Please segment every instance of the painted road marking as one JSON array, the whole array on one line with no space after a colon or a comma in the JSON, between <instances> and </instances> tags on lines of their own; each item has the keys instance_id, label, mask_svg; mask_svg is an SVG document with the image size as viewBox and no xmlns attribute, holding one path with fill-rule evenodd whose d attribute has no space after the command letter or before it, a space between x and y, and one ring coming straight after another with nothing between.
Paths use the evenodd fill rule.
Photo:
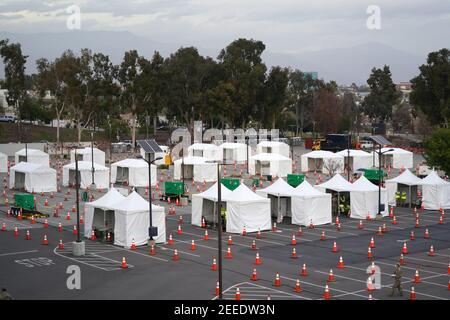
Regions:
<instances>
[{"instance_id":1,"label":"painted road marking","mask_svg":"<svg viewBox=\"0 0 450 320\"><path fill-rule=\"evenodd\" d=\"M30 251L26 251L16 252L8 253L0 254L0 256L18 255L19 254L34 253L39 251L37 250L32 250Z\"/></svg>"},{"instance_id":2,"label":"painted road marking","mask_svg":"<svg viewBox=\"0 0 450 320\"><path fill-rule=\"evenodd\" d=\"M283 291L248 282L243 282L234 285L224 290L222 294L227 295L234 296L235 293L230 291L235 288L239 287L241 294L241 299L245 301L247 297L262 297L260 296L267 297L269 293L271 297L292 298L298 299L313 300L303 296L285 292ZM246 288L250 288L251 290L249 293ZM215 300L219 297L215 297L211 300ZM261 294L255 294L254 292L262 293ZM273 295L270 293L275 293L275 295ZM265 296L263 293L266 293Z\"/></svg>"}]
</instances>

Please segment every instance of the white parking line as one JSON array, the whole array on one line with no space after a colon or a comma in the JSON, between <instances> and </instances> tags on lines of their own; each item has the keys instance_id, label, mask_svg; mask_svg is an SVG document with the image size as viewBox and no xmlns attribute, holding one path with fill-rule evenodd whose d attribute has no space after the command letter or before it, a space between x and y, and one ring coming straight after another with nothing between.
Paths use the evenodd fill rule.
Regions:
<instances>
[{"instance_id":1,"label":"white parking line","mask_svg":"<svg viewBox=\"0 0 450 320\"><path fill-rule=\"evenodd\" d=\"M0 256L19 255L17 254L33 253L38 252L38 250L32 250L30 251L24 251L18 252L6 253L0 254Z\"/></svg>"},{"instance_id":2,"label":"white parking line","mask_svg":"<svg viewBox=\"0 0 450 320\"><path fill-rule=\"evenodd\" d=\"M235 295L232 293L227 293L234 288L235 288L239 287L239 288L241 292L241 296L246 295L244 289L248 287L241 287L243 285L249 285L257 287L263 290L267 290L268 291L266 295L257 295L252 293L248 295L251 296L263 296L267 297L267 294L270 294L272 298L273 297L286 297L286 295L293 298L300 299L311 300L313 299L309 298L303 296L285 292L277 289L271 288L256 284L256 283L243 282L234 285L228 288L222 292L223 294L228 295ZM274 292L280 293L284 296L274 296L269 293ZM215 297L211 300L215 300L218 298L216 297Z\"/></svg>"}]
</instances>

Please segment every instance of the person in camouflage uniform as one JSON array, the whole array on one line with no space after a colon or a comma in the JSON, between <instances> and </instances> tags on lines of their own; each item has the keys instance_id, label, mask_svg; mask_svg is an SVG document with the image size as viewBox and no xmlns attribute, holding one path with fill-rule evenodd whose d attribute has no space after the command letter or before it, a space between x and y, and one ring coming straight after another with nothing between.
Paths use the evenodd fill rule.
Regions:
<instances>
[{"instance_id":1,"label":"person in camouflage uniform","mask_svg":"<svg viewBox=\"0 0 450 320\"><path fill-rule=\"evenodd\" d=\"M399 262L398 264L397 262L394 272L393 276L394 278L394 283L392 287L392 291L390 295L390 296L394 296L395 289L397 289L401 297L403 294L401 284L402 273Z\"/></svg>"}]
</instances>

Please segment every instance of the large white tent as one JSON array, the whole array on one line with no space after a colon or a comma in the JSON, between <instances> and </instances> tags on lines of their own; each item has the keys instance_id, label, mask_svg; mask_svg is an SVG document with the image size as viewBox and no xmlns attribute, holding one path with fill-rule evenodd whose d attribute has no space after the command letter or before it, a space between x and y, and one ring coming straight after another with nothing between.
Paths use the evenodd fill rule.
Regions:
<instances>
[{"instance_id":1,"label":"large white tent","mask_svg":"<svg viewBox=\"0 0 450 320\"><path fill-rule=\"evenodd\" d=\"M84 233L85 237L90 237L92 230L96 229L102 231L110 231L114 232L115 222L114 211L112 210L112 206L117 203L121 201L126 198L116 189L112 187L107 193L98 199L92 202L85 202L85 212L84 216L85 220L84 225Z\"/></svg>"},{"instance_id":2,"label":"large white tent","mask_svg":"<svg viewBox=\"0 0 450 320\"><path fill-rule=\"evenodd\" d=\"M344 171L344 158L342 155L338 154L328 151L319 150L315 150L305 154L301 155L301 168L302 172L315 171L323 172L324 174L328 174L331 168L334 168L334 173L340 173Z\"/></svg>"},{"instance_id":3,"label":"large white tent","mask_svg":"<svg viewBox=\"0 0 450 320\"><path fill-rule=\"evenodd\" d=\"M149 238L148 229L150 225L149 218L149 203L135 191L134 191L124 199L112 205L111 208L115 212L114 235L114 244L126 247L131 247L132 242L134 239L136 245L142 245L146 244ZM158 228L158 235L154 239L156 243L166 243L166 225L164 208L152 204L152 225Z\"/></svg>"},{"instance_id":4,"label":"large white tent","mask_svg":"<svg viewBox=\"0 0 450 320\"><path fill-rule=\"evenodd\" d=\"M365 219L369 214L371 218L375 218L378 212L379 187L372 183L363 175L352 184L353 189L350 193L350 199L351 213L349 217L359 219ZM387 193L385 188L381 188L381 202L384 206L385 210L381 212L382 216L388 215L388 210Z\"/></svg>"},{"instance_id":5,"label":"large white tent","mask_svg":"<svg viewBox=\"0 0 450 320\"><path fill-rule=\"evenodd\" d=\"M388 204L392 206L396 206L396 200L395 195L397 191L402 192L407 192L407 199L406 203L411 203L415 202L416 197L417 193L417 186L421 184L422 180L413 174L410 170L406 169L403 173L392 179L386 180L386 185L388 201Z\"/></svg>"},{"instance_id":6,"label":"large white tent","mask_svg":"<svg viewBox=\"0 0 450 320\"><path fill-rule=\"evenodd\" d=\"M332 178L321 184L315 186L318 190L322 191L331 190L337 192L350 192L354 190L353 185L353 184L348 181L339 174L335 174Z\"/></svg>"},{"instance_id":7,"label":"large white tent","mask_svg":"<svg viewBox=\"0 0 450 320\"><path fill-rule=\"evenodd\" d=\"M188 147L188 156L191 157L202 157L210 160L214 160L221 161L222 159L222 149L217 146L213 144L199 143L195 143Z\"/></svg>"},{"instance_id":8,"label":"large white tent","mask_svg":"<svg viewBox=\"0 0 450 320\"><path fill-rule=\"evenodd\" d=\"M92 183L92 163L84 161L78 161L79 180L80 186L83 189L90 187ZM94 162L94 177L96 188L107 189L109 188L109 171L110 169ZM63 186L67 186L71 185L75 183L75 176L76 172L75 167L75 163L71 163L63 166Z\"/></svg>"},{"instance_id":9,"label":"large white tent","mask_svg":"<svg viewBox=\"0 0 450 320\"><path fill-rule=\"evenodd\" d=\"M6 173L8 170L8 156L5 154L0 152L0 173Z\"/></svg>"},{"instance_id":10,"label":"large white tent","mask_svg":"<svg viewBox=\"0 0 450 320\"><path fill-rule=\"evenodd\" d=\"M49 167L49 154L46 153L40 150L33 149L27 148L27 151L25 148L20 150L15 153L15 164L18 164L20 162L25 162L43 165L44 166Z\"/></svg>"},{"instance_id":11,"label":"large white tent","mask_svg":"<svg viewBox=\"0 0 450 320\"><path fill-rule=\"evenodd\" d=\"M271 215L277 218L277 222L281 222L284 216L291 216L291 196L295 193L294 191L295 189L291 186L283 179L279 178L271 185L263 189L257 190L256 193L271 200Z\"/></svg>"},{"instance_id":12,"label":"large white tent","mask_svg":"<svg viewBox=\"0 0 450 320\"><path fill-rule=\"evenodd\" d=\"M243 163L248 160L247 159L247 154L248 156L249 158L251 155L251 151L249 146L248 149L248 154L247 151L247 145L243 143L238 143L226 142L222 144L218 147L222 150L222 156L225 163L234 162L239 163Z\"/></svg>"},{"instance_id":13,"label":"large white tent","mask_svg":"<svg viewBox=\"0 0 450 320\"><path fill-rule=\"evenodd\" d=\"M125 159L111 164L111 183L126 183L130 186L141 187L148 187L149 180L148 169L148 163L141 159ZM151 167L151 177L152 179L151 184L152 186L156 185L157 179L157 170L156 166L152 164Z\"/></svg>"},{"instance_id":14,"label":"large white tent","mask_svg":"<svg viewBox=\"0 0 450 320\"><path fill-rule=\"evenodd\" d=\"M94 162L103 166L105 165L105 152L102 151L94 147L92 150L90 147L86 147L81 149L76 149L77 157L79 161L93 162L92 161L92 152L94 156ZM75 150L71 150L70 155L70 159L71 163L75 163Z\"/></svg>"},{"instance_id":15,"label":"large white tent","mask_svg":"<svg viewBox=\"0 0 450 320\"><path fill-rule=\"evenodd\" d=\"M261 141L257 146L257 154L261 153L278 154L288 158L290 157L290 149L289 145L283 142L275 141Z\"/></svg>"},{"instance_id":16,"label":"large white tent","mask_svg":"<svg viewBox=\"0 0 450 320\"><path fill-rule=\"evenodd\" d=\"M197 182L204 182L202 181L211 182L217 180L217 164L208 162L210 160L206 158L202 157L189 156L178 160L174 161L174 179L179 180L183 178L186 179L193 179Z\"/></svg>"},{"instance_id":17,"label":"large white tent","mask_svg":"<svg viewBox=\"0 0 450 320\"><path fill-rule=\"evenodd\" d=\"M425 209L429 210L450 209L450 183L440 178L436 172L432 171L431 173L426 176L420 183L422 187L422 202Z\"/></svg>"},{"instance_id":18,"label":"large white tent","mask_svg":"<svg viewBox=\"0 0 450 320\"><path fill-rule=\"evenodd\" d=\"M262 197L250 190L245 184L241 183L240 186L233 191L224 199L227 203L226 232L233 233L242 233L244 226L247 232L256 232L259 230L271 230L270 200Z\"/></svg>"},{"instance_id":19,"label":"large white tent","mask_svg":"<svg viewBox=\"0 0 450 320\"><path fill-rule=\"evenodd\" d=\"M281 177L285 177L292 172L292 161L290 158L274 153L259 153L249 158L249 173L252 175L260 174L261 175L268 175Z\"/></svg>"},{"instance_id":20,"label":"large white tent","mask_svg":"<svg viewBox=\"0 0 450 320\"><path fill-rule=\"evenodd\" d=\"M21 162L16 165L10 168L10 175L9 188L20 189L24 188L28 192L53 192L57 191L57 185L56 170L44 165L33 163Z\"/></svg>"},{"instance_id":21,"label":"large white tent","mask_svg":"<svg viewBox=\"0 0 450 320\"><path fill-rule=\"evenodd\" d=\"M343 156L345 161L345 165L347 166L348 160L347 158L351 158L350 159L349 167L351 171L355 171L359 169L365 169L369 168L373 166L373 158L372 154L361 150L350 149L350 150L346 149L335 153L342 156Z\"/></svg>"},{"instance_id":22,"label":"large white tent","mask_svg":"<svg viewBox=\"0 0 450 320\"><path fill-rule=\"evenodd\" d=\"M294 189L295 194L291 199L291 204L292 224L303 225L305 226L310 224L311 222L315 225L320 225L332 223L332 211L331 194L321 192L311 186L307 180L305 180Z\"/></svg>"},{"instance_id":23,"label":"large white tent","mask_svg":"<svg viewBox=\"0 0 450 320\"><path fill-rule=\"evenodd\" d=\"M159 146L162 151L163 152L157 152L153 155L155 159L160 157L161 159L154 162L155 165L164 165L165 163L165 159L164 157L170 153L170 150L168 146L163 145L159 145ZM145 152L141 147L140 150L140 155L148 160L147 158L147 154Z\"/></svg>"},{"instance_id":24,"label":"large white tent","mask_svg":"<svg viewBox=\"0 0 450 320\"><path fill-rule=\"evenodd\" d=\"M192 202L191 221L192 225L201 226L202 218L203 216L206 221L216 223L217 221L217 216L216 207L218 199L218 182L217 182L202 193L194 194L192 196ZM232 191L222 184L221 187L221 202L222 200L224 205L226 202L224 199L229 197Z\"/></svg>"},{"instance_id":25,"label":"large white tent","mask_svg":"<svg viewBox=\"0 0 450 320\"><path fill-rule=\"evenodd\" d=\"M386 166L391 165L392 168L399 169L413 168L413 153L409 151L399 148L382 148L381 151L383 153L381 157L381 162L382 166ZM379 150L375 152L375 166L379 166L378 152ZM392 151L386 151L392 149Z\"/></svg>"}]
</instances>

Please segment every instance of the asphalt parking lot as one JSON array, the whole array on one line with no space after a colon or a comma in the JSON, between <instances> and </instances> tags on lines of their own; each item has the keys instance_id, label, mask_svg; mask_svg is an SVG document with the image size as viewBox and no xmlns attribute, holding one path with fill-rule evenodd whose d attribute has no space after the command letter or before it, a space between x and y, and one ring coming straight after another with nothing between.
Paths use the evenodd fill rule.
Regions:
<instances>
[{"instance_id":1,"label":"asphalt parking lot","mask_svg":"<svg viewBox=\"0 0 450 320\"><path fill-rule=\"evenodd\" d=\"M443 224L438 224L440 212L420 211L420 228L415 228L415 215L410 208L396 208L395 213L398 224L394 225L389 217L378 220L363 221L364 229L358 229L358 220L341 217L341 229L337 230L336 225L316 226L313 230L303 226L301 235L298 227L286 221L278 225L276 231L262 232L262 237L257 239L256 234L232 235L232 259L223 259L224 298L232 300L238 287L242 300L267 299L291 299L310 300L323 299L325 284L329 285L331 299L368 299L370 293L373 299L408 299L412 285L419 300L448 300L450 296L449 283L450 242L449 218L445 216ZM73 189L68 196L67 189L64 188L51 199L49 194L36 195L39 209L51 215L48 228L44 228L43 219L38 219L37 224L7 216L3 195L0 203L0 225L5 224L7 231L0 231L0 286L6 288L15 299L215 299L215 289L218 272L210 270L213 258L217 258L217 231L208 227L209 240L203 240L205 229L190 225L190 206L176 207L176 215L167 215L167 236L172 235L175 244L156 245L156 255L150 255L148 246L139 247L135 250L126 249L98 240L94 241L86 239L86 256L74 257L71 253L71 242L77 238L72 232L76 217L73 213L70 221L65 220L65 213L71 209L75 199ZM406 263L402 268L404 297L389 297L394 267L399 260L403 244L407 243L408 253L404 255ZM367 289L368 268L373 262L381 269L381 288L369 293ZM81 289L70 290L67 286L67 267L77 264L81 271ZM53 207L62 201L64 207L59 218L52 217ZM374 237L373 260L366 257L371 237ZM223 254L225 258L229 233L223 235ZM377 234L378 229L385 222L388 231L382 235ZM413 283L415 271L419 271L421 283ZM281 286L273 286L276 273L280 276ZM179 252L180 261L172 261L175 248ZM252 281L251 277L254 267L257 272L258 281ZM334 272L335 281L328 282L330 268ZM304 263L309 274L303 277L300 273ZM262 264L255 265L256 252L261 256ZM123 270L120 265L124 257L129 268ZM297 278L300 282L301 292L294 291ZM431 257L427 254L432 244L436 254ZM344 269L337 268L341 255L344 262ZM11 204L13 199L11 190L5 190ZM339 252L332 253L333 241L337 244ZM290 243L294 233L298 242L295 246ZM297 259L291 257L292 247L296 248ZM49 242L48 246L41 244L45 234ZM60 238L66 246L63 250L58 248ZM196 242L197 250L191 250L191 240ZM425 228L429 230L430 238L424 239ZM415 240L409 240L411 230L415 233ZM15 238L13 228L18 227L19 235ZM59 232L57 226L60 221L64 230ZM254 239L258 250L250 248ZM28 229L31 239L24 240ZM43 205L45 199L49 199L49 207ZM321 240L321 232L325 232L326 240ZM96 191L93 197L98 198L102 194ZM167 203L156 201L160 205L168 207ZM182 230L181 236L177 232L179 224ZM197 188L189 185L193 192ZM180 215L184 221L180 224Z\"/></svg>"}]
</instances>

